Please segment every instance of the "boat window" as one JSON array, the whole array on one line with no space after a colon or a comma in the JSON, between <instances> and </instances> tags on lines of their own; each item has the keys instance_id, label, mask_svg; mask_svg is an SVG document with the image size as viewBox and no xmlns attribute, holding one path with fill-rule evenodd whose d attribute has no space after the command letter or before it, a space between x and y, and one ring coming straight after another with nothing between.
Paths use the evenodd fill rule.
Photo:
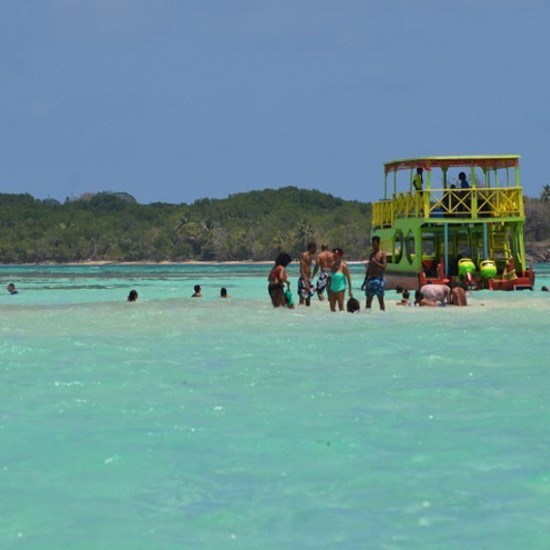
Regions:
<instances>
[{"instance_id":1,"label":"boat window","mask_svg":"<svg viewBox=\"0 0 550 550\"><path fill-rule=\"evenodd\" d=\"M393 248L392 263L398 263L402 260L404 245L404 237L402 231L397 231L395 235L394 234Z\"/></svg>"},{"instance_id":2,"label":"boat window","mask_svg":"<svg viewBox=\"0 0 550 550\"><path fill-rule=\"evenodd\" d=\"M414 235L411 230L407 236L406 245L406 256L410 264L412 264L414 260L415 254L415 242Z\"/></svg>"},{"instance_id":3,"label":"boat window","mask_svg":"<svg viewBox=\"0 0 550 550\"><path fill-rule=\"evenodd\" d=\"M434 256L436 248L435 243L435 236L432 234L423 233L421 245L422 245L422 252L423 256Z\"/></svg>"}]
</instances>

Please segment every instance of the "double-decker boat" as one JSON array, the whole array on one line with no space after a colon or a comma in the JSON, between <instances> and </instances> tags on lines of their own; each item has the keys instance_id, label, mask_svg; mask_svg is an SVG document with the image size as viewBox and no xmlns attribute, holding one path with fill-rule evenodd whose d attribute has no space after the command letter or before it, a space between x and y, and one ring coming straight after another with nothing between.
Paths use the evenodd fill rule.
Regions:
<instances>
[{"instance_id":1,"label":"double-decker boat","mask_svg":"<svg viewBox=\"0 0 550 550\"><path fill-rule=\"evenodd\" d=\"M527 266L524 247L523 226L525 221L523 197L519 173L519 155L500 155L496 156L463 156L425 157L397 160L385 164L384 198L373 204L372 235L380 236L382 249L387 252L386 289L399 287L416 289L429 282L447 284L453 279L459 279L471 288L500 290L533 289L535 275L532 266Z\"/></svg>"}]
</instances>

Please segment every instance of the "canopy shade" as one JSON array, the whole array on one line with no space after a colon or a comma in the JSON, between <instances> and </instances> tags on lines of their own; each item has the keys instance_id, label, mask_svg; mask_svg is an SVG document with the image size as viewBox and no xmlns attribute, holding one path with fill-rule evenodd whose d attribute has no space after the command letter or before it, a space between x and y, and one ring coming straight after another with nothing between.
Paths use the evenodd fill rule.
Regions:
<instances>
[{"instance_id":1,"label":"canopy shade","mask_svg":"<svg viewBox=\"0 0 550 550\"><path fill-rule=\"evenodd\" d=\"M389 162L384 165L385 169L385 174L402 170L421 168L429 170L433 168L439 168L446 169L452 167L478 167L486 169L498 169L503 168L518 167L520 155L502 155L490 156L479 155L475 156L456 156L434 157L423 157L397 160Z\"/></svg>"}]
</instances>

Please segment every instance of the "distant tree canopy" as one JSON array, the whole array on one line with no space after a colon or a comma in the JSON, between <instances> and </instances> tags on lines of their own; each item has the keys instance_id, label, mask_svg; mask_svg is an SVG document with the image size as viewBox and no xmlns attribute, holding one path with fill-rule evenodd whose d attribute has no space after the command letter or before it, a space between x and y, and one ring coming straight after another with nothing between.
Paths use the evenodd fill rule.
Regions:
<instances>
[{"instance_id":1,"label":"distant tree canopy","mask_svg":"<svg viewBox=\"0 0 550 550\"><path fill-rule=\"evenodd\" d=\"M326 242L332 247L341 247L349 259L366 258L369 246L371 223L371 204L354 201L348 201L317 191L287 187L276 190L269 189L231 195L226 199L200 199L190 205L158 203L141 205L128 193L88 193L77 199L69 199L63 204L53 199L38 200L27 194L0 194L0 263L32 263L50 261L105 261L272 260L283 250L297 258L309 241ZM550 240L550 187L545 185L539 199L525 199L525 236L527 244Z\"/></svg>"},{"instance_id":2,"label":"distant tree canopy","mask_svg":"<svg viewBox=\"0 0 550 550\"><path fill-rule=\"evenodd\" d=\"M525 241L536 242L550 240L550 200L544 197L544 191L540 199L532 199L526 198L524 203L526 220L525 227Z\"/></svg>"},{"instance_id":3,"label":"distant tree canopy","mask_svg":"<svg viewBox=\"0 0 550 550\"><path fill-rule=\"evenodd\" d=\"M77 199L71 199L62 204L53 199L39 200L28 194L0 194L0 261L4 263L31 263L49 261L107 260L111 261L270 260L283 250L296 257L303 251L309 241L327 241L331 247L343 248L348 258L366 257L371 223L371 204L354 201L346 201L321 192L287 187L277 190L266 190L235 194L221 200L201 199L190 205L157 203L141 205L128 193L111 193L87 194Z\"/></svg>"},{"instance_id":4,"label":"distant tree canopy","mask_svg":"<svg viewBox=\"0 0 550 550\"><path fill-rule=\"evenodd\" d=\"M550 185L544 185L542 190L540 196L541 201L546 202L550 201Z\"/></svg>"}]
</instances>

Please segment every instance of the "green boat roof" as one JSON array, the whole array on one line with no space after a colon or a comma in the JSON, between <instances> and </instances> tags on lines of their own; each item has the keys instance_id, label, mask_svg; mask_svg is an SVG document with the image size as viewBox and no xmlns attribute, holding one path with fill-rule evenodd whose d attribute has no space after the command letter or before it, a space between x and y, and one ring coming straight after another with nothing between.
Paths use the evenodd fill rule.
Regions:
<instances>
[{"instance_id":1,"label":"green boat roof","mask_svg":"<svg viewBox=\"0 0 550 550\"><path fill-rule=\"evenodd\" d=\"M519 166L520 155L475 155L471 156L443 156L423 157L395 160L384 164L386 174L403 170L421 168L428 170L435 168L439 168L446 169L452 167L478 167L486 169L515 168Z\"/></svg>"}]
</instances>

